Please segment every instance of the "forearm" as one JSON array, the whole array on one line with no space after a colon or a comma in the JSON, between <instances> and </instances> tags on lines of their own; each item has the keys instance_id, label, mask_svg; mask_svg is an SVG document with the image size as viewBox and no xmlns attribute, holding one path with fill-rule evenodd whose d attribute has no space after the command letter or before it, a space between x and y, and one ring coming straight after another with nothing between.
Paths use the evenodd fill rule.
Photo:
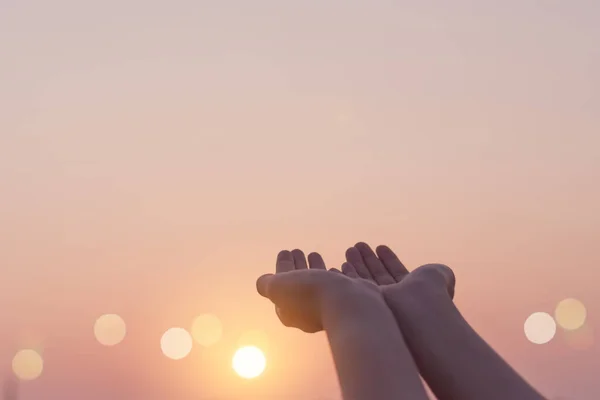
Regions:
<instances>
[{"instance_id":1,"label":"forearm","mask_svg":"<svg viewBox=\"0 0 600 400\"><path fill-rule=\"evenodd\" d=\"M371 296L338 296L328 301L323 310L323 325L328 337L343 395L345 400L369 400L428 399L418 374L417 368L397 326L393 315L379 294Z\"/></svg>"},{"instance_id":2,"label":"forearm","mask_svg":"<svg viewBox=\"0 0 600 400\"><path fill-rule=\"evenodd\" d=\"M393 296L386 296L386 300L396 319L398 324L423 377L440 400L460 399L465 400L503 400L507 399L538 400L544 399L498 355L473 329L464 319L447 294L421 287L399 289Z\"/></svg>"}]
</instances>

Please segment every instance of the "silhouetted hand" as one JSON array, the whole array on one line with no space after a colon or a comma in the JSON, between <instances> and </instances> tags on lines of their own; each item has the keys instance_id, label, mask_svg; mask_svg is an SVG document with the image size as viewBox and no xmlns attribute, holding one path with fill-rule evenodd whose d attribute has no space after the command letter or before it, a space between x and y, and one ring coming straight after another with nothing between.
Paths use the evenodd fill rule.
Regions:
<instances>
[{"instance_id":1,"label":"silhouetted hand","mask_svg":"<svg viewBox=\"0 0 600 400\"><path fill-rule=\"evenodd\" d=\"M415 364L403 339L392 312L386 303L379 288L370 281L363 279L352 279L342 274L327 271L321 256L315 253L309 255L308 262L300 250L280 252L277 259L276 273L262 276L257 281L257 290L263 296L270 299L276 306L277 314L284 325L298 328L306 332L326 331L344 400L377 400L404 398L418 400L427 398Z\"/></svg>"},{"instance_id":2,"label":"silhouetted hand","mask_svg":"<svg viewBox=\"0 0 600 400\"><path fill-rule=\"evenodd\" d=\"M392 312L422 376L427 382L438 399L443 400L461 399L466 400L503 400L507 399L540 400L544 398L504 361L477 333L462 316L452 301L454 295L455 277L451 269L442 264L427 264L409 272L392 250L385 246L378 246L375 253L366 243L359 243L346 251L347 262L341 267L344 275L356 279L376 283L381 291L387 305Z\"/></svg>"},{"instance_id":3,"label":"silhouetted hand","mask_svg":"<svg viewBox=\"0 0 600 400\"><path fill-rule=\"evenodd\" d=\"M399 290L407 286L419 286L424 290L441 291L447 293L452 299L454 295L455 277L450 267L440 264L429 264L421 266L410 272L406 268L392 250L386 246L377 246L375 253L367 243L358 243L346 251L346 258L347 262L342 265L342 273L346 276L356 279L363 279L378 285L385 298L393 297L399 294Z\"/></svg>"},{"instance_id":4,"label":"silhouetted hand","mask_svg":"<svg viewBox=\"0 0 600 400\"><path fill-rule=\"evenodd\" d=\"M376 286L369 282L360 282L350 279L344 275L328 272L322 257L317 253L310 253L307 260L301 249L290 251L281 251L278 255L276 265L276 274L269 274L261 276L257 282L257 290L263 296L268 298L275 304L278 317L285 326L298 328L305 332L312 333L323 330L321 311L324 302L341 298L342 291L345 297L350 294L355 295L367 294L381 296Z\"/></svg>"}]
</instances>

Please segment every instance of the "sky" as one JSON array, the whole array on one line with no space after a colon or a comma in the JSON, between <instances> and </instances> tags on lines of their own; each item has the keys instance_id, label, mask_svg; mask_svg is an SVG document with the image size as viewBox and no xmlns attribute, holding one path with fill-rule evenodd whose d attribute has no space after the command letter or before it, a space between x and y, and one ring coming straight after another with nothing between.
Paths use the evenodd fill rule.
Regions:
<instances>
[{"instance_id":1,"label":"sky","mask_svg":"<svg viewBox=\"0 0 600 400\"><path fill-rule=\"evenodd\" d=\"M34 348L44 355L44 370L39 379L21 384L22 399L186 399L210 398L337 399L339 391L324 334L307 335L280 326L269 303L255 294L254 278L273 269L278 250L297 248L321 252L330 268L340 266L345 249L358 241L392 246L410 269L428 262L444 262L454 269L458 278L456 302L468 320L518 371L549 397L592 399L600 398L600 384L595 373L600 367L599 337L584 350L573 349L561 330L550 343L535 346L524 337L523 323L532 312L552 312L559 300L575 297L587 306L586 330L600 330L597 241L600 236L600 161L600 1L478 1L304 0L142 1L0 0L0 353L0 370L10 371L12 357L20 348ZM194 317L206 313L216 314L223 324L223 338L211 348L196 347L181 361L168 360L160 351L160 336L171 326L189 327ZM257 328L268 337L266 373L248 382L235 376L229 365L241 334ZM117 347L102 347L94 338L94 321L105 313L121 314L127 325L127 337Z\"/></svg>"}]
</instances>

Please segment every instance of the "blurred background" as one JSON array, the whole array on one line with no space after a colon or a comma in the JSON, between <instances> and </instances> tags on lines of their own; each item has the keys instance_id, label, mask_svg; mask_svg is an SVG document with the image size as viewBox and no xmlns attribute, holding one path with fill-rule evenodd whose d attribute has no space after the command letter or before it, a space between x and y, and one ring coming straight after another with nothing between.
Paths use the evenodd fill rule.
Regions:
<instances>
[{"instance_id":1,"label":"blurred background","mask_svg":"<svg viewBox=\"0 0 600 400\"><path fill-rule=\"evenodd\" d=\"M600 159L600 2L595 0L561 1L473 1L303 0L144 1L0 0L0 371L5 371L5 399L35 400L284 399L339 399L339 391L324 335L306 335L280 326L270 304L255 294L254 279L273 268L278 250L297 248L322 252L329 267L340 266L346 248L359 241L392 246L410 269L427 262L444 262L455 269L458 281L456 302L471 323L524 376L550 398L595 399L600 398L598 330L599 313ZM256 379L243 379L231 368L235 350L247 344L260 348L267 362L264 372ZM173 327L183 328L167 341L164 335Z\"/></svg>"}]
</instances>

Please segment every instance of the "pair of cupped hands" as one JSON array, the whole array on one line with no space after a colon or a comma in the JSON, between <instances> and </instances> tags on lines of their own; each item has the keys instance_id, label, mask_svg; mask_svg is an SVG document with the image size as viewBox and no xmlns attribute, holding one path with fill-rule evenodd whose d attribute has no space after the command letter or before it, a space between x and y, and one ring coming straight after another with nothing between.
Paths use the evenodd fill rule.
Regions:
<instances>
[{"instance_id":1,"label":"pair of cupped hands","mask_svg":"<svg viewBox=\"0 0 600 400\"><path fill-rule=\"evenodd\" d=\"M328 270L322 257L317 253L310 253L307 258L301 250L282 251L278 254L275 274L266 274L257 279L257 291L263 296L269 299L275 304L278 317L285 326L297 328L305 332L312 333L323 330L322 313L325 302L343 302L343 298L379 298L383 301L389 302L402 295L404 291L415 290L434 292L454 298L455 277L450 268L441 264L428 264L409 271L390 248L386 246L378 246L375 251L365 243L358 243L346 251L346 260L340 269L333 268Z\"/></svg>"}]
</instances>

